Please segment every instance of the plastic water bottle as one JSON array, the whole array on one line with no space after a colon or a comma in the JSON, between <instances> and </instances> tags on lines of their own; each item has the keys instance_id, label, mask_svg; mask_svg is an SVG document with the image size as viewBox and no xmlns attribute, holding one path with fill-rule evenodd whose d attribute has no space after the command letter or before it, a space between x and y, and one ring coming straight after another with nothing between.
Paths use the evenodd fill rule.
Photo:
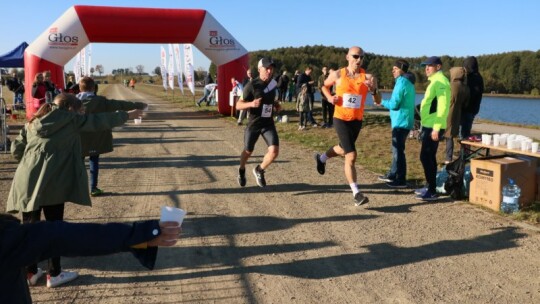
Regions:
<instances>
[{"instance_id":1,"label":"plastic water bottle","mask_svg":"<svg viewBox=\"0 0 540 304\"><path fill-rule=\"evenodd\" d=\"M512 178L508 178L509 183L504 186L502 191L503 199L501 205L501 212L510 214L519 211L519 199L521 194L521 190Z\"/></svg>"},{"instance_id":2,"label":"plastic water bottle","mask_svg":"<svg viewBox=\"0 0 540 304\"><path fill-rule=\"evenodd\" d=\"M470 181L471 183L472 177L471 171L470 169L470 165L466 165L464 171L464 175L463 179L464 183L464 193L463 193L465 197L469 197Z\"/></svg>"},{"instance_id":3,"label":"plastic water bottle","mask_svg":"<svg viewBox=\"0 0 540 304\"><path fill-rule=\"evenodd\" d=\"M446 169L445 165L441 170L437 172L436 177L436 192L440 194L446 194L446 191L444 186L448 178L448 174L446 170Z\"/></svg>"}]
</instances>

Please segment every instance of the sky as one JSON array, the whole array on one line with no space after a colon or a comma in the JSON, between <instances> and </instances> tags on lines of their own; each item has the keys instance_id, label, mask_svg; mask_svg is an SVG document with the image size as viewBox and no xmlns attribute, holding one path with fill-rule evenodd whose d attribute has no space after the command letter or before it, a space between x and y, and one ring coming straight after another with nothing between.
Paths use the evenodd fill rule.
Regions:
<instances>
[{"instance_id":1,"label":"sky","mask_svg":"<svg viewBox=\"0 0 540 304\"><path fill-rule=\"evenodd\" d=\"M309 45L320 45L342 47L361 46L366 52L399 57L483 55L526 50L535 51L540 50L540 22L538 16L540 9L540 1L526 0L507 1L493 0L413 1L391 0L363 1L359 0L325 1L275 0L271 1L201 0L158 0L148 1L132 0L54 1L21 0L17 1L3 1L0 5L0 56L25 41L30 44L71 6L82 5L189 9L205 9L243 46L249 51L266 50L283 47L297 47ZM117 68L131 68L134 72L137 65L144 65L144 72L152 72L160 63L160 44L106 44L92 43L92 66L103 64L106 74ZM194 67L208 70L211 61L195 48ZM65 67L66 72L72 70L73 65L71 61Z\"/></svg>"}]
</instances>

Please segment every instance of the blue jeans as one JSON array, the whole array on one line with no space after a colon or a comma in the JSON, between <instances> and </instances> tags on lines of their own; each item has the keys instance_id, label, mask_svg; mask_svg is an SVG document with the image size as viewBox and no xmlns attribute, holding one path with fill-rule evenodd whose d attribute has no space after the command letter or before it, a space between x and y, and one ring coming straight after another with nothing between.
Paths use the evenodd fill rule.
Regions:
<instances>
[{"instance_id":1,"label":"blue jeans","mask_svg":"<svg viewBox=\"0 0 540 304\"><path fill-rule=\"evenodd\" d=\"M93 191L97 189L98 182L99 168L99 155L94 155L89 157L90 177L90 187L91 191Z\"/></svg>"},{"instance_id":2,"label":"blue jeans","mask_svg":"<svg viewBox=\"0 0 540 304\"><path fill-rule=\"evenodd\" d=\"M392 128L392 161L390 170L387 175L389 178L394 180L399 183L405 183L407 170L405 151L405 144L410 130L402 128Z\"/></svg>"},{"instance_id":3,"label":"blue jeans","mask_svg":"<svg viewBox=\"0 0 540 304\"><path fill-rule=\"evenodd\" d=\"M475 116L474 114L465 112L461 112L461 121L460 125L461 129L461 134L460 134L462 139L466 139L471 136L471 132L473 123Z\"/></svg>"},{"instance_id":4,"label":"blue jeans","mask_svg":"<svg viewBox=\"0 0 540 304\"><path fill-rule=\"evenodd\" d=\"M14 93L14 95L13 104L15 105L19 104L23 104L24 100L23 102L23 94L19 93Z\"/></svg>"},{"instance_id":5,"label":"blue jeans","mask_svg":"<svg viewBox=\"0 0 540 304\"><path fill-rule=\"evenodd\" d=\"M204 92L204 93L203 97L200 98L197 103L198 104L200 105L203 101L207 103L207 106L210 102L209 103L208 98L210 95L211 91L206 89L205 87Z\"/></svg>"},{"instance_id":6,"label":"blue jeans","mask_svg":"<svg viewBox=\"0 0 540 304\"><path fill-rule=\"evenodd\" d=\"M428 189L431 193L436 193L436 182L437 166L436 155L439 143L439 141L432 141L431 134L433 130L432 128L428 128L422 127L421 136L422 141L420 155L420 160L423 166L425 176L426 180L426 185ZM440 130L439 135L440 139L444 133L444 130Z\"/></svg>"}]
</instances>

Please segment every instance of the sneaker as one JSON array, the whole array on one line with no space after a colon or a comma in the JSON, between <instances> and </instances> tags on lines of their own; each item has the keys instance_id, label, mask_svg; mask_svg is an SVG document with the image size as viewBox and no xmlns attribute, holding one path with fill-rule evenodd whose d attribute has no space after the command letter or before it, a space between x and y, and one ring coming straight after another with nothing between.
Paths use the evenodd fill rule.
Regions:
<instances>
[{"instance_id":1,"label":"sneaker","mask_svg":"<svg viewBox=\"0 0 540 304\"><path fill-rule=\"evenodd\" d=\"M430 192L429 190L426 190L424 194L420 194L416 196L416 199L424 201L434 201L439 199L439 198L438 194Z\"/></svg>"},{"instance_id":2,"label":"sneaker","mask_svg":"<svg viewBox=\"0 0 540 304\"><path fill-rule=\"evenodd\" d=\"M323 163L320 159L320 154L316 153L314 155L315 161L316 159L317 170L319 174L324 175L325 173L325 167L326 163Z\"/></svg>"},{"instance_id":3,"label":"sneaker","mask_svg":"<svg viewBox=\"0 0 540 304\"><path fill-rule=\"evenodd\" d=\"M423 188L419 188L414 191L414 194L418 195L422 195L427 191L427 187L421 187Z\"/></svg>"},{"instance_id":4,"label":"sneaker","mask_svg":"<svg viewBox=\"0 0 540 304\"><path fill-rule=\"evenodd\" d=\"M201 106L199 102L196 102L196 106L199 107Z\"/></svg>"},{"instance_id":5,"label":"sneaker","mask_svg":"<svg viewBox=\"0 0 540 304\"><path fill-rule=\"evenodd\" d=\"M246 185L245 168L244 170L240 170L238 171L239 173L237 178L238 182L241 187L244 187Z\"/></svg>"},{"instance_id":6,"label":"sneaker","mask_svg":"<svg viewBox=\"0 0 540 304\"><path fill-rule=\"evenodd\" d=\"M104 191L98 188L95 189L91 191L91 196L99 196L105 193L104 192Z\"/></svg>"},{"instance_id":7,"label":"sneaker","mask_svg":"<svg viewBox=\"0 0 540 304\"><path fill-rule=\"evenodd\" d=\"M54 276L47 275L47 287L49 288L53 288L71 281L77 278L79 273L75 272L63 271L59 274L60 275Z\"/></svg>"},{"instance_id":8,"label":"sneaker","mask_svg":"<svg viewBox=\"0 0 540 304\"><path fill-rule=\"evenodd\" d=\"M265 187L266 185L266 183L264 175L265 171L261 169L259 165L253 169L253 173L256 179L256 181L259 187Z\"/></svg>"},{"instance_id":9,"label":"sneaker","mask_svg":"<svg viewBox=\"0 0 540 304\"><path fill-rule=\"evenodd\" d=\"M237 126L241 126L242 124L242 122L238 121L237 124Z\"/></svg>"},{"instance_id":10,"label":"sneaker","mask_svg":"<svg viewBox=\"0 0 540 304\"><path fill-rule=\"evenodd\" d=\"M404 182L392 181L385 184L390 188L401 189L407 188L407 186L406 182Z\"/></svg>"},{"instance_id":11,"label":"sneaker","mask_svg":"<svg viewBox=\"0 0 540 304\"><path fill-rule=\"evenodd\" d=\"M379 182L380 181L387 182L389 183L394 181L387 173L386 175L382 175L378 177Z\"/></svg>"},{"instance_id":12,"label":"sneaker","mask_svg":"<svg viewBox=\"0 0 540 304\"><path fill-rule=\"evenodd\" d=\"M41 268L37 268L37 273L33 274L34 273L27 273L27 279L28 285L32 286L36 285L37 281L42 277L44 273L42 269Z\"/></svg>"},{"instance_id":13,"label":"sneaker","mask_svg":"<svg viewBox=\"0 0 540 304\"><path fill-rule=\"evenodd\" d=\"M354 196L355 201L356 201L355 205L358 206L365 204L367 204L369 201L368 197L364 196L361 192L357 192Z\"/></svg>"}]
</instances>

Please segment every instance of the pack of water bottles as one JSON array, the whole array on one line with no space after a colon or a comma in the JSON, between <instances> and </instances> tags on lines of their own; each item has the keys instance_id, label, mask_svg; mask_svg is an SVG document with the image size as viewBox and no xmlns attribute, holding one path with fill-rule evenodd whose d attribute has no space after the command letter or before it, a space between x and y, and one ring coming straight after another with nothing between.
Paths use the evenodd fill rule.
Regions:
<instances>
[{"instance_id":1,"label":"pack of water bottles","mask_svg":"<svg viewBox=\"0 0 540 304\"><path fill-rule=\"evenodd\" d=\"M500 211L509 213L513 213L535 202L536 186L537 188L536 177L537 159L533 157L528 157L519 155L509 156L502 156L476 158L471 160L471 171L472 179L470 183L469 194L469 202L478 204L496 211Z\"/></svg>"}]
</instances>

